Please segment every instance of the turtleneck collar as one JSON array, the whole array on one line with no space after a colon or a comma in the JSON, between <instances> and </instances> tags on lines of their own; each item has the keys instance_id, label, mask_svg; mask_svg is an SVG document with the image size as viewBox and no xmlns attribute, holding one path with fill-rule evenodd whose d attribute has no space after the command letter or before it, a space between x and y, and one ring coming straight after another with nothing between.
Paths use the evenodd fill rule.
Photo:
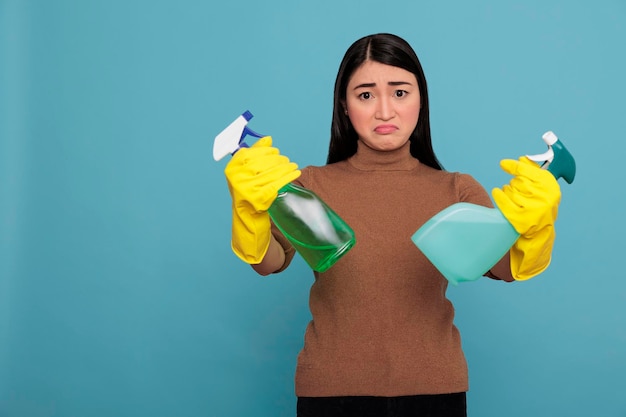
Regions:
<instances>
[{"instance_id":1,"label":"turtleneck collar","mask_svg":"<svg viewBox=\"0 0 626 417\"><path fill-rule=\"evenodd\" d=\"M395 150L389 151L381 151L372 149L358 139L357 146L357 150L356 154L349 158L348 162L357 169L364 171L406 171L414 169L420 162L410 154L410 141L408 141L401 147Z\"/></svg>"}]
</instances>

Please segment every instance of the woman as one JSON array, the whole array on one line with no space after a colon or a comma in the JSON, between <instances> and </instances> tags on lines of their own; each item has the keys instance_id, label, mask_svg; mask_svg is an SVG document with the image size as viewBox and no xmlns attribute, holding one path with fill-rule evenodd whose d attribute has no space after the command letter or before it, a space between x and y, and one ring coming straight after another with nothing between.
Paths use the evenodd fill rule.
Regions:
<instances>
[{"instance_id":1,"label":"woman","mask_svg":"<svg viewBox=\"0 0 626 417\"><path fill-rule=\"evenodd\" d=\"M294 257L294 249L271 223L267 211L280 187L292 181L314 191L354 229L357 244L328 271L316 274L309 297L312 319L307 328L296 371L296 393L298 397L298 416L465 416L468 373L457 328L453 325L454 308L445 295L447 281L413 244L410 237L426 220L457 201L492 206L488 193L469 175L443 171L432 149L426 81L419 60L410 46L402 38L389 34L375 34L356 41L345 54L336 79L328 164L321 167L307 167L301 170L271 146L271 137L264 138L248 149L237 152L225 170L234 203L232 247L235 253L262 275L283 271ZM548 263L559 196L555 178L526 160L504 162L503 169L516 176L509 185L494 193L497 204L518 209L528 200L557 190L556 196L533 202L535 218L542 218L526 236L528 241L535 239L533 249L518 247L513 264L508 254L485 275L507 281L543 271Z\"/></svg>"}]
</instances>

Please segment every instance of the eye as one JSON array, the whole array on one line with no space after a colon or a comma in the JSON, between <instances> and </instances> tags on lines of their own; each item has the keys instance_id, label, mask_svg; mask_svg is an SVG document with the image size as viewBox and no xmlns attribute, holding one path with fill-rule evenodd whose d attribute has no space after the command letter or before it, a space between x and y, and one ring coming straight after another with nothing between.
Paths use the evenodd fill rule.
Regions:
<instances>
[{"instance_id":1,"label":"eye","mask_svg":"<svg viewBox=\"0 0 626 417\"><path fill-rule=\"evenodd\" d=\"M401 98L407 95L409 93L405 90L397 90L394 92L394 96L397 98Z\"/></svg>"},{"instance_id":2,"label":"eye","mask_svg":"<svg viewBox=\"0 0 626 417\"><path fill-rule=\"evenodd\" d=\"M360 93L358 97L363 100L368 100L372 98L371 93L367 92Z\"/></svg>"}]
</instances>

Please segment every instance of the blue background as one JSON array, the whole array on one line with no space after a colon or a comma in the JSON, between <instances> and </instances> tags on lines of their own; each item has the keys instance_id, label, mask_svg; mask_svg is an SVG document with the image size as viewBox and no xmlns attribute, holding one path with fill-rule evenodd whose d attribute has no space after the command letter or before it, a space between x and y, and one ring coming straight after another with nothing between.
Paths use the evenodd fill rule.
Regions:
<instances>
[{"instance_id":1,"label":"blue background","mask_svg":"<svg viewBox=\"0 0 626 417\"><path fill-rule=\"evenodd\" d=\"M473 416L626 416L626 284L624 273L624 123L626 88L626 8L625 0L423 1L334 0L253 2L78 0L36 1L0 0L0 416L295 416L293 373L308 316L307 298L312 276L300 258L283 275L261 278L230 252L230 202L223 174L224 162L212 161L212 138L245 109L255 113L251 128L273 136L275 145L301 166L324 164L328 142L334 78L345 49L357 38L375 32L393 32L409 40L421 58L429 83L434 147L447 170L471 173L489 190L510 180L498 167L498 160L546 150L539 137L547 130L555 130L576 157L579 172L573 186L564 186L552 266L542 276L524 283L504 284L485 279L450 289L470 368L469 414Z\"/></svg>"}]
</instances>

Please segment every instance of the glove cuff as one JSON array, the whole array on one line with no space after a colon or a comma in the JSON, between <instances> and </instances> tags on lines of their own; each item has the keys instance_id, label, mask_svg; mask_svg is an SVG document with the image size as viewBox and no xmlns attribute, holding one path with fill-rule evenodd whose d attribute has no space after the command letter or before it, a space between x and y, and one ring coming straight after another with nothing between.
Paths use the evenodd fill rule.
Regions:
<instances>
[{"instance_id":1,"label":"glove cuff","mask_svg":"<svg viewBox=\"0 0 626 417\"><path fill-rule=\"evenodd\" d=\"M249 264L259 264L263 259L270 245L271 229L270 217L268 213L264 212L253 215L247 215L247 221L245 221L234 211L233 216L231 246L234 253L243 261Z\"/></svg>"},{"instance_id":2,"label":"glove cuff","mask_svg":"<svg viewBox=\"0 0 626 417\"><path fill-rule=\"evenodd\" d=\"M531 238L523 236L520 236L510 250L510 254L511 272L514 279L518 281L523 281L534 277L545 271L550 264L552 251L555 238L554 228L551 227L543 229Z\"/></svg>"}]
</instances>

